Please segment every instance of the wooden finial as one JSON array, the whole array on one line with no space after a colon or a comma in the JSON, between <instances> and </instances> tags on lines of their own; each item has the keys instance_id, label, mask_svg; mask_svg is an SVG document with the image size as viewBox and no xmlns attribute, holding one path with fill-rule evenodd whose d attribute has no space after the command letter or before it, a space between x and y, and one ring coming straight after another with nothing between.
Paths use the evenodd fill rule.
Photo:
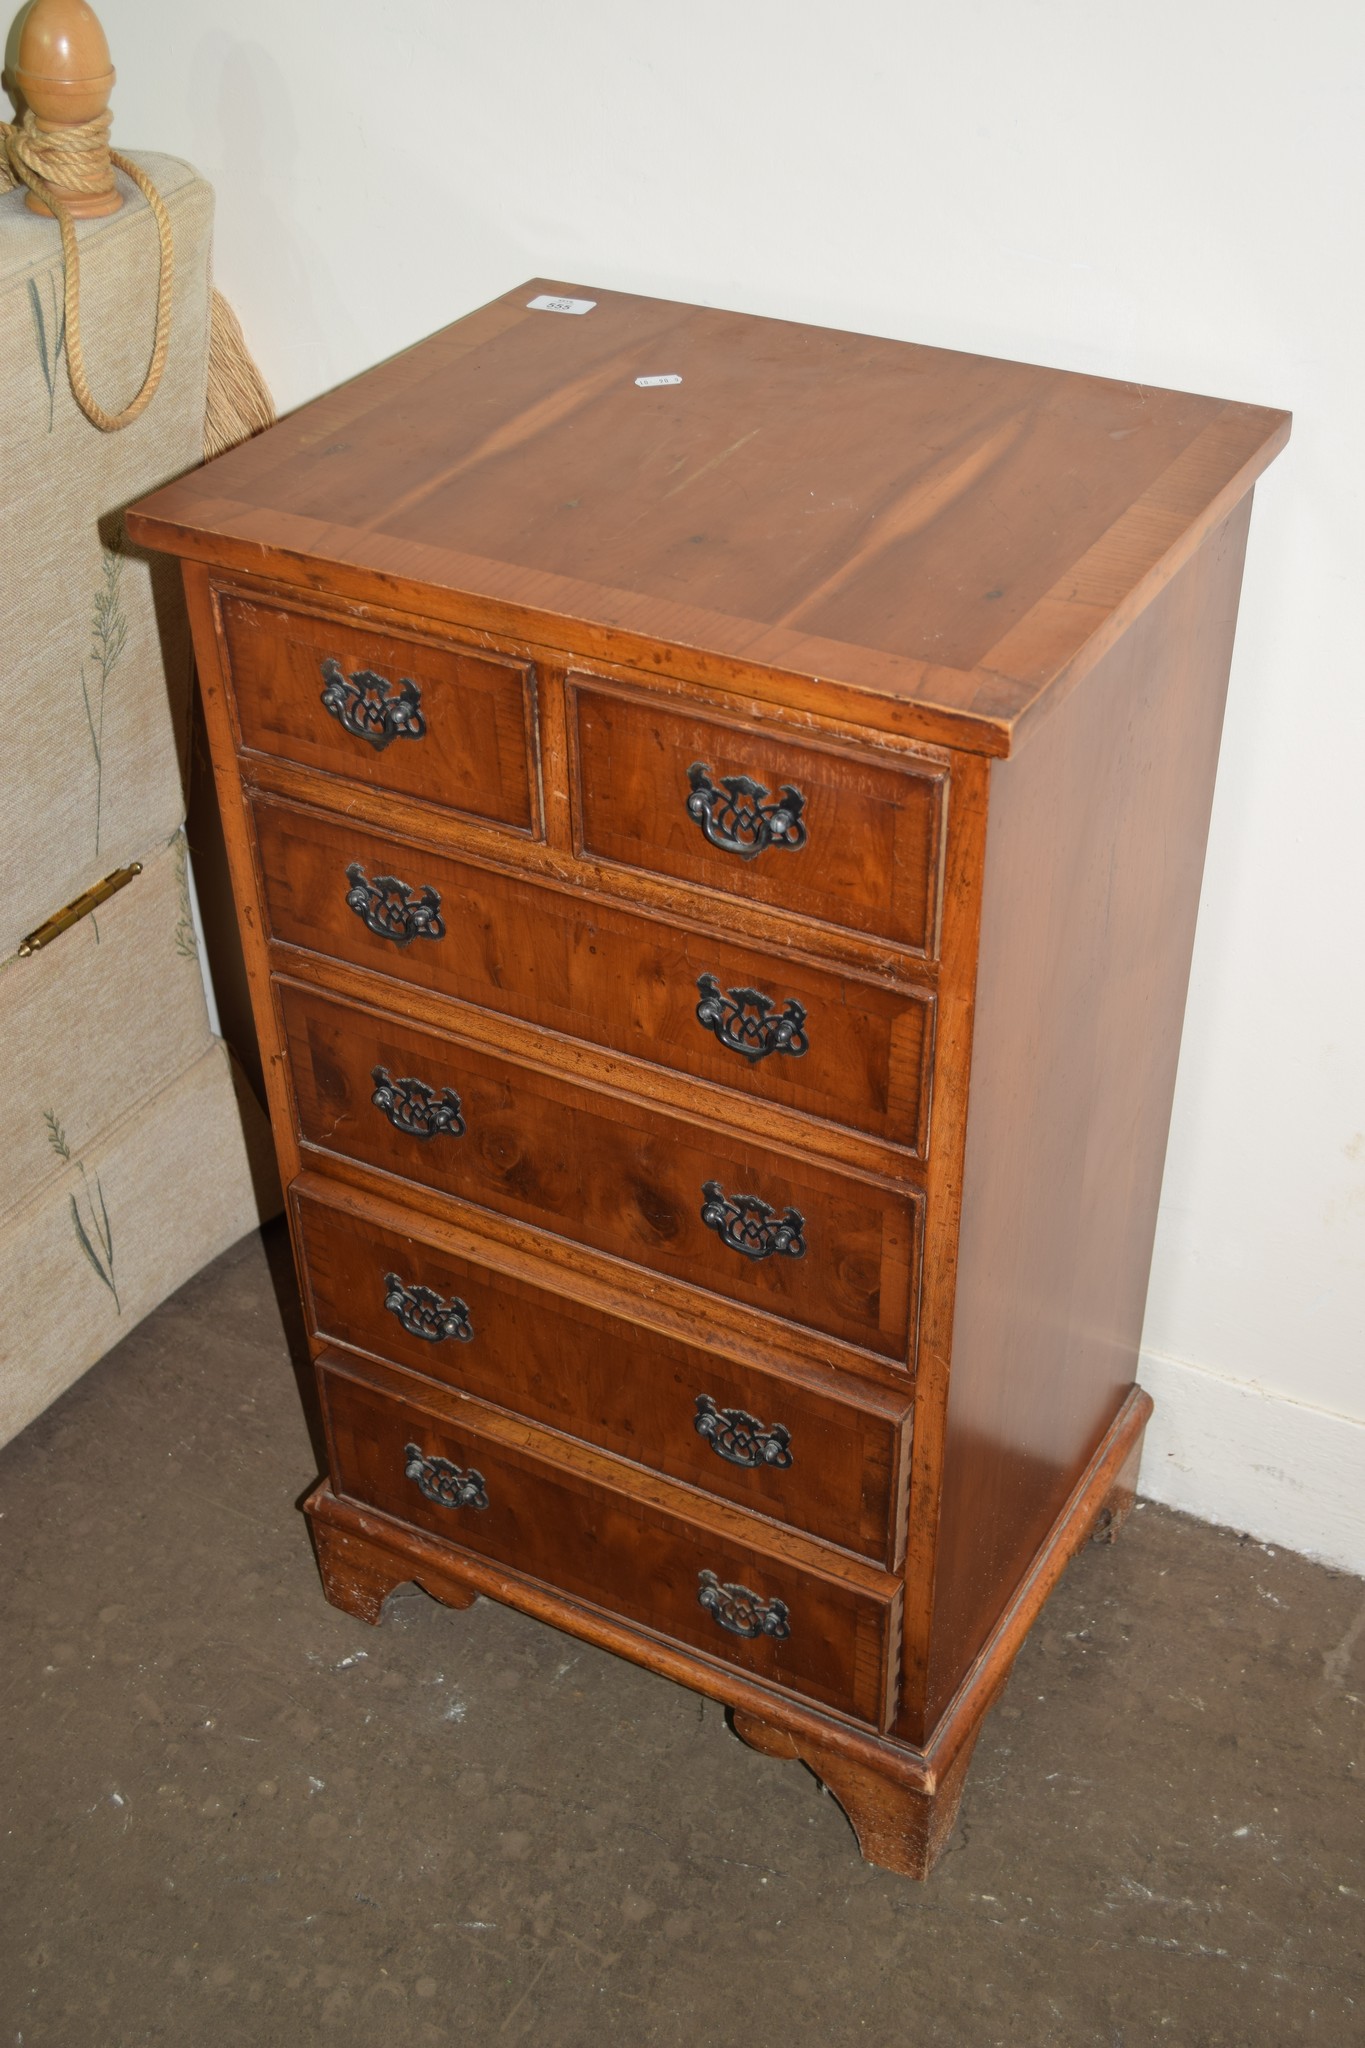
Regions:
<instances>
[{"instance_id":1,"label":"wooden finial","mask_svg":"<svg viewBox=\"0 0 1365 2048\"><path fill-rule=\"evenodd\" d=\"M64 134L105 115L115 75L102 26L86 0L35 0L21 29L13 78L42 132L60 146ZM112 167L108 167L107 188L96 190L64 186L59 175L53 178L53 191L75 218L104 216L118 210L124 201L115 186ZM52 211L30 191L27 202L29 209L46 214ZM108 164L106 132L103 163Z\"/></svg>"}]
</instances>

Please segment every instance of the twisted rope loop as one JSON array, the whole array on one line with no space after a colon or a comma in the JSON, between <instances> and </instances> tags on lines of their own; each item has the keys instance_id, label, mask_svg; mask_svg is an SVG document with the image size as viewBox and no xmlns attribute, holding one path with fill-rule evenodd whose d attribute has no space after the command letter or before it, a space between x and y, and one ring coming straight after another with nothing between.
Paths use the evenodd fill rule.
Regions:
<instances>
[{"instance_id":1,"label":"twisted rope loop","mask_svg":"<svg viewBox=\"0 0 1365 2048\"><path fill-rule=\"evenodd\" d=\"M87 122L52 134L40 129L30 108L17 124L0 123L0 192L23 184L51 210L60 228L64 265L65 345L71 388L82 413L102 432L117 432L137 419L155 397L169 348L174 254L171 224L165 206L148 177L131 160L108 147L112 116L106 111ZM143 384L133 400L119 414L109 415L95 400L86 378L79 322L79 253L74 221L66 206L56 197L54 188L96 195L114 190L113 166L123 171L144 195L155 221L160 245L156 319L151 357Z\"/></svg>"}]
</instances>

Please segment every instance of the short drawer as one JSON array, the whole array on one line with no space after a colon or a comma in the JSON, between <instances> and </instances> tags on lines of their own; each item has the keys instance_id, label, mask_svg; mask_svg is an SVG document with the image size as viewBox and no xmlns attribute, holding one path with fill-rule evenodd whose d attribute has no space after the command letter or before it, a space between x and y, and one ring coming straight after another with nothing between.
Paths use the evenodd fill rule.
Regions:
<instances>
[{"instance_id":1,"label":"short drawer","mask_svg":"<svg viewBox=\"0 0 1365 2048\"><path fill-rule=\"evenodd\" d=\"M533 774L531 667L444 640L397 632L224 589L216 594L219 630L232 683L241 738L246 747L383 789L423 799L528 833L536 827Z\"/></svg>"},{"instance_id":2,"label":"short drawer","mask_svg":"<svg viewBox=\"0 0 1365 2048\"><path fill-rule=\"evenodd\" d=\"M919 1264L919 1193L828 1169L509 1058L283 979L278 986L302 1138L307 1145L349 1157L866 1348L901 1363L909 1351Z\"/></svg>"},{"instance_id":3,"label":"short drawer","mask_svg":"<svg viewBox=\"0 0 1365 2048\"><path fill-rule=\"evenodd\" d=\"M760 730L711 720L641 696L619 693L573 678L568 691L576 745L579 852L881 937L920 954L936 953L946 769L841 752Z\"/></svg>"},{"instance_id":4,"label":"short drawer","mask_svg":"<svg viewBox=\"0 0 1365 2048\"><path fill-rule=\"evenodd\" d=\"M409 1211L342 1195L307 1180L292 1191L306 1298L318 1337L388 1359L686 1483L883 1563L897 1562L903 1458L909 1430L905 1403L875 1389L816 1385L643 1327L629 1318L561 1294L443 1243L434 1224L422 1231Z\"/></svg>"},{"instance_id":5,"label":"short drawer","mask_svg":"<svg viewBox=\"0 0 1365 2048\"><path fill-rule=\"evenodd\" d=\"M256 817L270 931L281 940L712 1082L750 1096L882 1137L922 1157L926 1144L934 1005L928 991L894 988L750 949L369 833L351 824L272 802L259 802ZM401 905L427 914L406 938Z\"/></svg>"},{"instance_id":6,"label":"short drawer","mask_svg":"<svg viewBox=\"0 0 1365 2048\"><path fill-rule=\"evenodd\" d=\"M381 1368L346 1367L324 1355L320 1370L335 1492L778 1685L880 1726L892 1708L900 1596L898 1581L852 1559L840 1560L796 1536L740 1536L734 1518L717 1505L714 1522L694 1512L688 1496L655 1481L647 1499L632 1490L632 1471L465 1399Z\"/></svg>"}]
</instances>

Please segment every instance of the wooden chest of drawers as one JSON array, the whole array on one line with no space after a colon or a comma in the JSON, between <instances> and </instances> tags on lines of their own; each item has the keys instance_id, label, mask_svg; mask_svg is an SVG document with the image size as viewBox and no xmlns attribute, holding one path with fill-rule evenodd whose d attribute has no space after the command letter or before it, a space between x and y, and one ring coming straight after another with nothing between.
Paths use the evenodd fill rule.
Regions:
<instances>
[{"instance_id":1,"label":"wooden chest of drawers","mask_svg":"<svg viewBox=\"0 0 1365 2048\"><path fill-rule=\"evenodd\" d=\"M329 1440L329 1473L308 1506L328 1598L370 1621L407 1578L456 1606L486 1592L726 1700L746 1741L808 1763L843 1803L871 1860L923 1875L947 1836L979 1724L1066 1558L1130 1504L1148 1402L1133 1383L1252 486L1288 434L1283 413L646 300L530 284L314 405L129 514L134 540L180 554Z\"/></svg>"}]
</instances>

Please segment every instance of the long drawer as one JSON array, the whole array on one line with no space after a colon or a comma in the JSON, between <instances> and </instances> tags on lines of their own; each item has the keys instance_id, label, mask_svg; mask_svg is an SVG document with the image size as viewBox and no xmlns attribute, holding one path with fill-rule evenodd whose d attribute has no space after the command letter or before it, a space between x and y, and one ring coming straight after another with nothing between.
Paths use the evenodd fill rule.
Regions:
<instances>
[{"instance_id":1,"label":"long drawer","mask_svg":"<svg viewBox=\"0 0 1365 2048\"><path fill-rule=\"evenodd\" d=\"M305 1293L315 1332L321 1339L378 1355L884 1564L896 1564L908 1416L905 1401L865 1385L821 1384L645 1328L629 1317L559 1293L451 1246L451 1234L399 1207L358 1197L308 1175L292 1192Z\"/></svg>"},{"instance_id":2,"label":"long drawer","mask_svg":"<svg viewBox=\"0 0 1365 2048\"><path fill-rule=\"evenodd\" d=\"M647 1495L638 1490L641 1476L473 1401L387 1368L346 1363L324 1353L319 1375L328 1429L333 1489L355 1500L734 1666L880 1727L893 1707L901 1589L897 1580L853 1559L824 1561L818 1546L791 1535L771 1537L717 1505L713 1522L694 1513L689 1496L654 1480Z\"/></svg>"},{"instance_id":3,"label":"long drawer","mask_svg":"<svg viewBox=\"0 0 1365 2048\"><path fill-rule=\"evenodd\" d=\"M279 939L426 988L890 1140L919 1155L925 1150L934 999L927 991L888 986L770 955L373 834L347 822L273 802L257 802L256 817L270 930Z\"/></svg>"},{"instance_id":4,"label":"long drawer","mask_svg":"<svg viewBox=\"0 0 1365 2048\"><path fill-rule=\"evenodd\" d=\"M277 981L301 1134L305 1145L353 1158L877 1352L907 1362L914 1322L921 1236L918 1193L825 1168L541 1069L285 979Z\"/></svg>"}]
</instances>

